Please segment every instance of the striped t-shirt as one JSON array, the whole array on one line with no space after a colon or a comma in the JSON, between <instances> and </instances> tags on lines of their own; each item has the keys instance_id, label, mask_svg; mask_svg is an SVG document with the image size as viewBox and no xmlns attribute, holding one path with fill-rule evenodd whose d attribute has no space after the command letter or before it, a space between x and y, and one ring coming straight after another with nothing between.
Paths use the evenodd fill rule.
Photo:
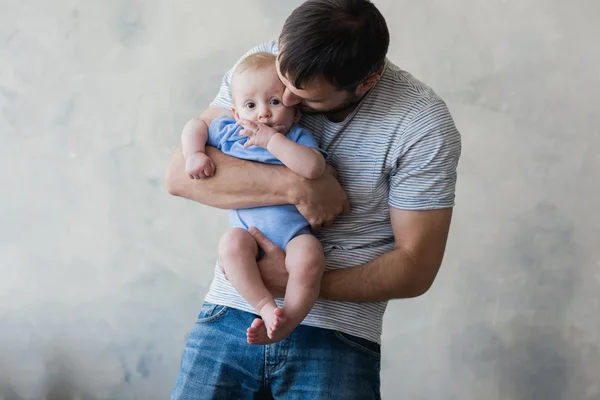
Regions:
<instances>
[{"instance_id":1,"label":"striped t-shirt","mask_svg":"<svg viewBox=\"0 0 600 400\"><path fill-rule=\"evenodd\" d=\"M338 171L338 178L349 199L352 212L338 217L330 228L323 229L318 236L324 246L327 270L359 266L369 262L381 255L394 249L394 237L391 224L389 207L407 210L427 210L453 207L454 203L457 165L461 150L461 139L446 105L434 91L387 60L380 80L367 94L352 113L343 122L331 122L323 114L305 115L299 123L312 132L320 147L329 154L328 160ZM336 330L380 343L383 316L387 302L358 303L329 301L319 299L302 324L328 329ZM242 298L225 278L217 265L214 279L205 300L253 313L253 308ZM219 93L211 104L231 110L230 83L234 67L225 76ZM278 46L275 41L256 46L241 58L260 51L277 54Z\"/></svg>"}]
</instances>

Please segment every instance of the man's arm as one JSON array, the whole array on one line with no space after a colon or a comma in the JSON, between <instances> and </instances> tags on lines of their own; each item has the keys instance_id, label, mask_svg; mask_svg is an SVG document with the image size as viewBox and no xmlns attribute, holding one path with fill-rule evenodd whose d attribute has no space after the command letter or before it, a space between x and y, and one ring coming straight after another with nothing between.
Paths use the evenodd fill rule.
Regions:
<instances>
[{"instance_id":1,"label":"man's arm","mask_svg":"<svg viewBox=\"0 0 600 400\"><path fill-rule=\"evenodd\" d=\"M326 271L323 276L321 284L320 298L331 300L361 302L386 301L391 299L416 297L425 293L431 286L440 267L445 250L452 214L452 208L426 211L407 211L390 207L391 221L395 237L395 249L366 264L355 267ZM274 296L284 296L288 276L285 266L285 255L261 233L252 228L250 232L265 252L265 256L259 263L262 279Z\"/></svg>"},{"instance_id":2,"label":"man's arm","mask_svg":"<svg viewBox=\"0 0 600 400\"><path fill-rule=\"evenodd\" d=\"M173 195L196 201L202 204L225 209L246 208L264 205L289 204L295 200L293 190L299 183L300 177L293 173L283 166L274 166L247 161L228 156L215 148L207 146L206 153L214 163L216 167L215 176L200 180L191 180L185 172L185 160L180 146L178 146L170 160L166 174L166 184L168 192ZM215 106L211 106L199 117L209 126L215 118L228 114L225 109Z\"/></svg>"},{"instance_id":3,"label":"man's arm","mask_svg":"<svg viewBox=\"0 0 600 400\"><path fill-rule=\"evenodd\" d=\"M364 265L325 272L322 282L320 297L328 300L366 302L416 297L425 293L431 286L441 265L446 245L453 209L446 209L426 211L408 211L390 208L391 221L395 237L395 249Z\"/></svg>"}]
</instances>

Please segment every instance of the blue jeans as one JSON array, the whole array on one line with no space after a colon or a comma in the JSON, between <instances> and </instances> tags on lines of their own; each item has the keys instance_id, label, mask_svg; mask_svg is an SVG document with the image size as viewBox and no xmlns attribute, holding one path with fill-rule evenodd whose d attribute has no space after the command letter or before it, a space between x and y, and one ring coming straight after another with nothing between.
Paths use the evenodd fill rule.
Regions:
<instances>
[{"instance_id":1,"label":"blue jeans","mask_svg":"<svg viewBox=\"0 0 600 400\"><path fill-rule=\"evenodd\" d=\"M306 326L298 326L289 337L277 343L269 345L249 345L246 341L246 331L256 316L252 314L224 306L205 303L185 347L179 374L171 396L171 400L212 399L294 399L359 400L380 399L380 347L377 343L336 331Z\"/></svg>"}]
</instances>

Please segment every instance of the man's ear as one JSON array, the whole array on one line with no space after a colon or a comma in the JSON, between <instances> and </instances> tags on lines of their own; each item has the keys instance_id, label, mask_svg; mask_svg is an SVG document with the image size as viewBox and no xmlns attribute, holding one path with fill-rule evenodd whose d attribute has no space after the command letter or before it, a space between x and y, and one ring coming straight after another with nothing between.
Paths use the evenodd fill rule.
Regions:
<instances>
[{"instance_id":1,"label":"man's ear","mask_svg":"<svg viewBox=\"0 0 600 400\"><path fill-rule=\"evenodd\" d=\"M375 85L380 80L381 76L379 73L375 73L371 75L357 87L357 92L361 93L359 94L365 93Z\"/></svg>"},{"instance_id":2,"label":"man's ear","mask_svg":"<svg viewBox=\"0 0 600 400\"><path fill-rule=\"evenodd\" d=\"M301 118L301 112L299 107L295 107L295 111L294 120L293 119L294 123L300 122L299 121Z\"/></svg>"}]
</instances>

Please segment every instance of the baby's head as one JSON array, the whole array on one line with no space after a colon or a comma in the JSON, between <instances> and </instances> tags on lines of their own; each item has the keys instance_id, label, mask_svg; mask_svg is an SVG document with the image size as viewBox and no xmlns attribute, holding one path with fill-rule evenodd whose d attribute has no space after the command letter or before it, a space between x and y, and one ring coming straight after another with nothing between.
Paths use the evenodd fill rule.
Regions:
<instances>
[{"instance_id":1,"label":"baby's head","mask_svg":"<svg viewBox=\"0 0 600 400\"><path fill-rule=\"evenodd\" d=\"M266 124L273 127L281 133L286 134L294 122L298 121L300 115L297 107L287 107L283 105L282 98L285 88L278 76L275 65L275 56L269 53L260 52L251 55L242 60L233 73L232 82L232 111L236 120L245 119Z\"/></svg>"}]
</instances>

